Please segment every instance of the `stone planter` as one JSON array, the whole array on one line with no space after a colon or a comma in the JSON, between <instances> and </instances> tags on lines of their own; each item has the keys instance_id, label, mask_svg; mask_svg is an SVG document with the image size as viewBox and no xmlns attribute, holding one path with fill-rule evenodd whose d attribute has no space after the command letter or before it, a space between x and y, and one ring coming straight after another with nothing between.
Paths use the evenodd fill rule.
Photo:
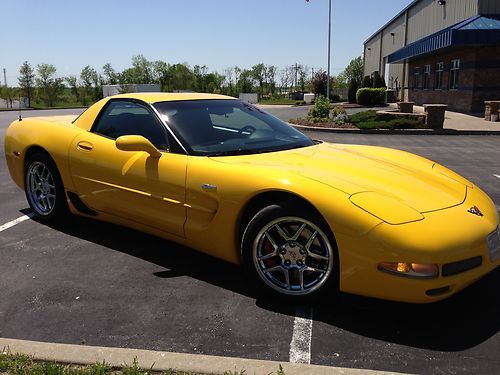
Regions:
<instances>
[{"instance_id":1,"label":"stone planter","mask_svg":"<svg viewBox=\"0 0 500 375\"><path fill-rule=\"evenodd\" d=\"M443 104L424 104L424 106L426 117L426 125L435 130L443 129L444 122L445 118L445 113L448 106Z\"/></svg>"},{"instance_id":2,"label":"stone planter","mask_svg":"<svg viewBox=\"0 0 500 375\"><path fill-rule=\"evenodd\" d=\"M400 112L405 113L413 113L413 107L415 104L415 102L399 102L398 104L398 108Z\"/></svg>"},{"instance_id":3,"label":"stone planter","mask_svg":"<svg viewBox=\"0 0 500 375\"><path fill-rule=\"evenodd\" d=\"M500 101L485 101L485 120L487 121L491 121L491 116L492 114L496 114L500 109Z\"/></svg>"}]
</instances>

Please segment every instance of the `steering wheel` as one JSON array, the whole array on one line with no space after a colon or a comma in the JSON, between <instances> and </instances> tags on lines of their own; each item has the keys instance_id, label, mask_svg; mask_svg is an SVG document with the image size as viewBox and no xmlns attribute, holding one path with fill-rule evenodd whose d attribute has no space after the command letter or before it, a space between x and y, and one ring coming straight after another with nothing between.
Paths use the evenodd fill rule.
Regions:
<instances>
[{"instance_id":1,"label":"steering wheel","mask_svg":"<svg viewBox=\"0 0 500 375\"><path fill-rule=\"evenodd\" d=\"M254 126L248 125L240 129L238 132L239 135L245 135L248 137L252 135L256 130L256 129Z\"/></svg>"}]
</instances>

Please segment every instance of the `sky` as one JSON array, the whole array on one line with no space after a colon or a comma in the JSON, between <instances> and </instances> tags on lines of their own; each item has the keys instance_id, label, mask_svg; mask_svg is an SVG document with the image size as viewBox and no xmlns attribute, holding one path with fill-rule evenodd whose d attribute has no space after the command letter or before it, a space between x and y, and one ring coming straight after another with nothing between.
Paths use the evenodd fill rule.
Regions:
<instances>
[{"instance_id":1,"label":"sky","mask_svg":"<svg viewBox=\"0 0 500 375\"><path fill-rule=\"evenodd\" d=\"M118 72L130 67L132 55L142 54L149 60L163 60L169 63L187 63L191 66L206 65L210 71L222 72L224 68L235 66L246 68L261 62L275 65L280 68L298 63L317 70L327 68L328 0L206 0L2 0L0 4L3 32L0 41L0 68L6 68L8 86L16 86L19 67L26 59L33 67L40 63L49 63L56 66L58 76L78 75L84 66L89 65L101 72L103 65L109 62ZM410 0L332 0L332 74L339 74L352 59L362 54L364 41L412 1Z\"/></svg>"}]
</instances>

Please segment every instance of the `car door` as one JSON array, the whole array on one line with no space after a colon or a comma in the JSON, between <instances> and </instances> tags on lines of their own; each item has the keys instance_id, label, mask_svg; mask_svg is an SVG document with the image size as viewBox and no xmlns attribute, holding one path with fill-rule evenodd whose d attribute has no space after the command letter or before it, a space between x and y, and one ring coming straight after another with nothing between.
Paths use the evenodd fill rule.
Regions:
<instances>
[{"instance_id":1,"label":"car door","mask_svg":"<svg viewBox=\"0 0 500 375\"><path fill-rule=\"evenodd\" d=\"M101 111L90 131L81 134L72 142L69 153L70 167L78 196L87 206L96 211L103 212L124 218L183 237L184 233L183 227L186 219L185 194L185 184L187 155L168 152L168 135L165 127L147 104L133 100L111 100ZM161 156L156 158L143 151L120 151L115 144L115 139L123 135L140 135L146 138L161 151Z\"/></svg>"}]
</instances>

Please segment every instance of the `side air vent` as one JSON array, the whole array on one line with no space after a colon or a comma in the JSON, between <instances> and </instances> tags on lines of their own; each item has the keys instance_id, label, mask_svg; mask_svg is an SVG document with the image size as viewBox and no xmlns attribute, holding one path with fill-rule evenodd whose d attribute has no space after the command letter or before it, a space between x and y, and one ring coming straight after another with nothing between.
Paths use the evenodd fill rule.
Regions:
<instances>
[{"instance_id":1,"label":"side air vent","mask_svg":"<svg viewBox=\"0 0 500 375\"><path fill-rule=\"evenodd\" d=\"M98 213L87 206L82 201L78 196L76 193L67 191L67 194L73 206L79 211L87 215L96 216L98 215Z\"/></svg>"}]
</instances>

